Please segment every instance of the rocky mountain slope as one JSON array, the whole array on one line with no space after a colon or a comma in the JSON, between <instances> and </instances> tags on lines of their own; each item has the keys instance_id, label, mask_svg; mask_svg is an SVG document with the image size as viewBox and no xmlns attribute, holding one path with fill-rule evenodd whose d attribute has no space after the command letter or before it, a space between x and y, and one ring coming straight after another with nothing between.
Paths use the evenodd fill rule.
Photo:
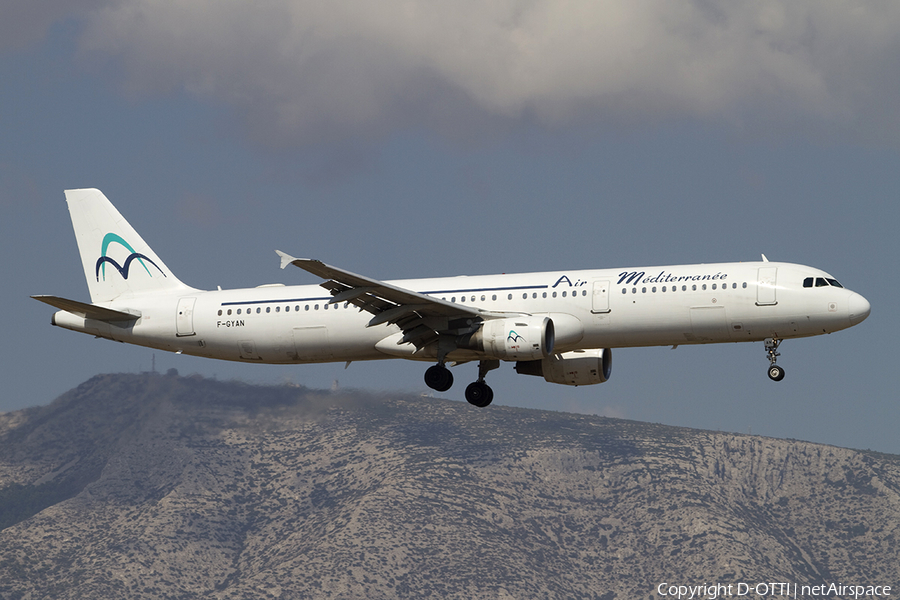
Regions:
<instances>
[{"instance_id":1,"label":"rocky mountain slope","mask_svg":"<svg viewBox=\"0 0 900 600\"><path fill-rule=\"evenodd\" d=\"M774 582L891 585L900 594L900 458L808 443L686 429L598 417L492 406L481 411L461 402L396 395L380 397L362 392L323 392L294 387L267 387L158 374L96 376L49 405L0 416L0 598L654 598L659 585Z\"/></svg>"}]
</instances>

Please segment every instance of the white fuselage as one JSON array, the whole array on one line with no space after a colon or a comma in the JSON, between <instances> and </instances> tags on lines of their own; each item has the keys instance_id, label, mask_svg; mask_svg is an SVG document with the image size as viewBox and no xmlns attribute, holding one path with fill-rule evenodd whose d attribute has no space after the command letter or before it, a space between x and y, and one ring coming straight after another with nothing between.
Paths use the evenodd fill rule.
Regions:
<instances>
[{"instance_id":1,"label":"white fuselage","mask_svg":"<svg viewBox=\"0 0 900 600\"><path fill-rule=\"evenodd\" d=\"M831 276L815 268L788 263L750 262L475 276L393 281L386 283L462 305L486 310L549 316L556 326L556 353L585 349L754 341L812 336L844 329L862 321L869 313L869 303L857 293L838 286ZM124 342L215 359L271 363L302 363L403 358L434 361L435 352L397 343L401 329L391 324L366 327L373 315L345 302L330 305L331 295L319 285L303 285L211 291L189 290L166 295L146 293L99 304L109 308L139 311L139 320L116 323L83 318L62 310L52 317L55 325ZM445 357L450 360L475 360L480 356L472 350L457 349Z\"/></svg>"}]
</instances>

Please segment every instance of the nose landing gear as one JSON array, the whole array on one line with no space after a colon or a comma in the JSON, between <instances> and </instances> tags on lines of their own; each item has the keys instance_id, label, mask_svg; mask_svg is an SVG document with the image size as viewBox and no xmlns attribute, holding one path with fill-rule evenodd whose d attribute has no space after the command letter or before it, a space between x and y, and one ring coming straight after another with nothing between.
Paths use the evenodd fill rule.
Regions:
<instances>
[{"instance_id":1,"label":"nose landing gear","mask_svg":"<svg viewBox=\"0 0 900 600\"><path fill-rule=\"evenodd\" d=\"M767 338L765 341L765 347L770 363L768 370L768 375L771 380L776 381L781 381L785 375L785 370L776 364L777 358L780 354L777 350L782 340L774 338Z\"/></svg>"}]
</instances>

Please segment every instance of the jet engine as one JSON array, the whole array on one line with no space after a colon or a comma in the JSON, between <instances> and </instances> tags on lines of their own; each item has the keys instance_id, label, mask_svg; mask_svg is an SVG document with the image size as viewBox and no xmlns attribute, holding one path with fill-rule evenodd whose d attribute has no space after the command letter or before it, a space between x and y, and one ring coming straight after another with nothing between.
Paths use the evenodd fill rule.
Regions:
<instances>
[{"instance_id":1,"label":"jet engine","mask_svg":"<svg viewBox=\"0 0 900 600\"><path fill-rule=\"evenodd\" d=\"M611 349L593 349L591 350L578 350L549 356L540 360L520 361L516 363L516 372L520 374L543 376L547 382L575 386L596 384L606 382L611 374Z\"/></svg>"},{"instance_id":2,"label":"jet engine","mask_svg":"<svg viewBox=\"0 0 900 600\"><path fill-rule=\"evenodd\" d=\"M554 347L555 337L553 321L549 317L526 316L512 318L487 320L474 333L462 336L457 341L457 348L479 351L492 358L511 361L526 361L539 360L551 355Z\"/></svg>"}]
</instances>

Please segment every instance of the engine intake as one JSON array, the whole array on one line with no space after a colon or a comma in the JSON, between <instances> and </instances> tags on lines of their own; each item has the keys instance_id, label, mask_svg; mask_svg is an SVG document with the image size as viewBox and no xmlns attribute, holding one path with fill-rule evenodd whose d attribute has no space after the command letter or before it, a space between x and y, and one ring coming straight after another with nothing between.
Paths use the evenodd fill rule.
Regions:
<instances>
[{"instance_id":1,"label":"engine intake","mask_svg":"<svg viewBox=\"0 0 900 600\"><path fill-rule=\"evenodd\" d=\"M530 361L544 359L552 354L555 341L555 332L553 322L549 317L522 316L508 319L495 319L486 321L474 333L458 337L457 347L482 352L489 357L501 360Z\"/></svg>"},{"instance_id":2,"label":"engine intake","mask_svg":"<svg viewBox=\"0 0 900 600\"><path fill-rule=\"evenodd\" d=\"M593 350L578 350L550 356L540 360L524 361L517 362L515 369L520 374L543 376L547 382L575 386L596 384L606 382L611 374L611 366L612 354L611 349L595 349Z\"/></svg>"}]
</instances>

